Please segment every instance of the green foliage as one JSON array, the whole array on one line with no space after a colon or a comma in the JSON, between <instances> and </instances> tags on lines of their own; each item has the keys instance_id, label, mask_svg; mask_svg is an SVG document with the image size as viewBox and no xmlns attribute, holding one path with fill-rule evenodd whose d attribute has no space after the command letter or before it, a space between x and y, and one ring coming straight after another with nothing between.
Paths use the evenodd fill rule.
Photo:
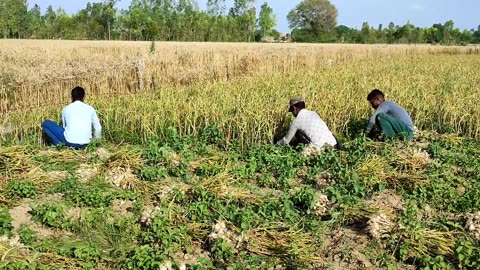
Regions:
<instances>
[{"instance_id":1,"label":"green foliage","mask_svg":"<svg viewBox=\"0 0 480 270\"><path fill-rule=\"evenodd\" d=\"M203 143L219 145L226 143L224 141L224 135L217 126L213 125L207 127L202 130L199 137L200 141L205 142Z\"/></svg>"},{"instance_id":2,"label":"green foliage","mask_svg":"<svg viewBox=\"0 0 480 270\"><path fill-rule=\"evenodd\" d=\"M70 175L70 176L63 178L60 183L59 183L52 188L49 192L54 193L64 193L76 188L78 184L76 178Z\"/></svg>"},{"instance_id":3,"label":"green foliage","mask_svg":"<svg viewBox=\"0 0 480 270\"><path fill-rule=\"evenodd\" d=\"M7 208L3 206L0 206L0 235L10 234L12 229L12 224L11 226L12 220L12 218Z\"/></svg>"},{"instance_id":4,"label":"green foliage","mask_svg":"<svg viewBox=\"0 0 480 270\"><path fill-rule=\"evenodd\" d=\"M146 182L135 182L132 190L123 190L106 183L101 171L98 177L86 184L80 183L71 175L48 189L48 193L63 193L66 202L44 203L41 189L37 190L38 205L33 206L33 219L49 227L68 230L69 235L44 239L24 225L17 231L21 241L32 251L66 257L78 267L94 269L104 266L117 269L158 269L167 261L171 261L174 269L178 268L177 256L182 253L197 256L197 251L210 251L208 258L197 257L196 265L187 265L187 269L214 269L230 267L234 269L267 269L281 264L286 268L299 269L316 267L311 258L299 257L311 254L302 244L306 233L311 241L308 247L321 250L326 237L339 237L338 245L323 252L331 256L352 248L342 246L346 242L354 242L355 248L379 268L398 269L413 267L424 269L478 269L480 253L480 243L469 236L463 220L465 214L478 211L478 199L480 162L473 157L480 155L479 142L472 140L454 141L443 135L428 140L428 144L418 144L427 151L433 161L420 169L412 170L408 160L401 159L401 154L417 147L417 142L406 144L398 142L378 143L361 136L344 144L346 151L328 151L318 156L304 158L299 147L253 146L243 150L226 141L217 128L211 127L198 132L199 137L180 136L175 129L169 129L163 140L156 137L143 146L144 167L149 169L162 168L163 176L142 177ZM384 211L394 225L387 234L376 240L370 240L365 234L372 216ZM242 244L222 239L212 240L207 237L218 220L225 221L233 233L247 236ZM333 205L328 204L328 215L320 218L312 213L316 206L318 193L325 194ZM393 192L402 199L401 209L384 208L383 203L388 204L389 200L382 197ZM0 211L0 226L7 233L11 231L11 217L5 209ZM251 250L253 245L271 241L274 247L264 248L272 254L259 255ZM115 199L127 200L128 209L114 210L111 202ZM444 237L444 232L450 233L442 244L448 247L441 252L432 242L438 240L435 236ZM0 264L11 269L24 269L24 262ZM70 219L66 218L66 205L79 211ZM370 202L371 198L381 195L381 202ZM400 181L411 181L407 189ZM154 205L157 209L155 213L149 213ZM351 241L349 233L358 235ZM260 243L254 242L263 233ZM271 228L280 224L282 229Z\"/></svg>"},{"instance_id":5,"label":"green foliage","mask_svg":"<svg viewBox=\"0 0 480 270\"><path fill-rule=\"evenodd\" d=\"M287 17L289 25L292 29L302 29L308 31L309 35L317 39L318 40L324 35L334 31L338 14L336 7L327 0L302 0L294 9L290 11Z\"/></svg>"},{"instance_id":6,"label":"green foliage","mask_svg":"<svg viewBox=\"0 0 480 270\"><path fill-rule=\"evenodd\" d=\"M141 179L150 182L154 182L165 179L168 175L166 168L158 166L142 166L141 168L136 171L136 173L140 178Z\"/></svg>"},{"instance_id":7,"label":"green foliage","mask_svg":"<svg viewBox=\"0 0 480 270\"><path fill-rule=\"evenodd\" d=\"M32 207L33 215L33 220L37 221L46 226L56 228L65 228L69 226L69 221L65 219L64 214L64 210L62 206L58 204L54 203L46 203L48 204L35 205Z\"/></svg>"},{"instance_id":8,"label":"green foliage","mask_svg":"<svg viewBox=\"0 0 480 270\"><path fill-rule=\"evenodd\" d=\"M92 3L72 14L68 14L62 9L55 10L51 7L42 7L35 5L29 9L26 1L4 1L0 2L0 38L16 38L98 40L138 40L151 41L148 52L155 53L155 40L182 41L231 41L244 42L253 41L254 30L257 25L262 36L268 35L276 24L275 11L265 3L261 7L258 18L252 0L236 0L227 15L224 1L207 0L207 10L200 10L190 1L151 3L138 0L121 13L117 6L118 1L107 1ZM450 20L442 24L435 24L427 28L416 27L408 22L403 25L396 25L392 22L388 27L373 27L366 23L361 29L351 28L343 25L335 27L338 10L328 0L304 0L288 13L288 20L293 32L293 37L296 42L329 42L356 43L440 43L448 45L457 44L466 45L472 42L480 43L480 28L473 30L456 28L454 22ZM41 9L46 10L42 16Z\"/></svg>"},{"instance_id":9,"label":"green foliage","mask_svg":"<svg viewBox=\"0 0 480 270\"><path fill-rule=\"evenodd\" d=\"M309 213L313 206L314 206L315 200L315 192L312 188L305 186L298 191L294 194L292 195L291 199L295 207L299 209L308 213Z\"/></svg>"},{"instance_id":10,"label":"green foliage","mask_svg":"<svg viewBox=\"0 0 480 270\"><path fill-rule=\"evenodd\" d=\"M82 265L84 269L92 269L95 263L99 261L101 254L98 248L88 243L81 242L77 242L57 250L58 254L64 256L77 259L80 261L86 262L88 263Z\"/></svg>"},{"instance_id":11,"label":"green foliage","mask_svg":"<svg viewBox=\"0 0 480 270\"><path fill-rule=\"evenodd\" d=\"M0 269L11 270L33 270L31 269L40 270L49 270L58 269L53 267L52 267L38 263L35 258L33 258L28 260L4 261L0 262Z\"/></svg>"},{"instance_id":12,"label":"green foliage","mask_svg":"<svg viewBox=\"0 0 480 270\"><path fill-rule=\"evenodd\" d=\"M80 206L97 207L106 207L110 206L114 198L113 194L100 188L79 185L72 189L65 192L65 198L70 201Z\"/></svg>"},{"instance_id":13,"label":"green foliage","mask_svg":"<svg viewBox=\"0 0 480 270\"><path fill-rule=\"evenodd\" d=\"M455 256L458 262L458 266L457 264L458 269L476 269L480 267L480 246L472 241L470 240L458 240L455 250Z\"/></svg>"},{"instance_id":14,"label":"green foliage","mask_svg":"<svg viewBox=\"0 0 480 270\"><path fill-rule=\"evenodd\" d=\"M35 232L28 227L27 225L23 224L22 224L18 230L18 234L20 239L20 242L26 245L31 245L35 239Z\"/></svg>"},{"instance_id":15,"label":"green foliage","mask_svg":"<svg viewBox=\"0 0 480 270\"><path fill-rule=\"evenodd\" d=\"M124 269L135 270L133 269L148 270L159 269L160 265L164 261L164 257L160 253L159 251L154 249L148 245L143 245L138 247L133 250L128 254L126 259L123 264Z\"/></svg>"},{"instance_id":16,"label":"green foliage","mask_svg":"<svg viewBox=\"0 0 480 270\"><path fill-rule=\"evenodd\" d=\"M7 189L7 193L10 197L23 198L34 198L36 195L36 188L34 183L30 181L24 180L14 180L9 183Z\"/></svg>"},{"instance_id":17,"label":"green foliage","mask_svg":"<svg viewBox=\"0 0 480 270\"><path fill-rule=\"evenodd\" d=\"M265 36L269 35L272 30L276 25L277 24L275 15L273 13L273 9L267 5L269 4L265 2L261 7L260 13L259 14L258 25L262 32L263 36Z\"/></svg>"},{"instance_id":18,"label":"green foliage","mask_svg":"<svg viewBox=\"0 0 480 270\"><path fill-rule=\"evenodd\" d=\"M444 257L442 256L430 257L432 256L425 256L420 258L420 264L422 265L422 269L427 270L447 270L454 269Z\"/></svg>"},{"instance_id":19,"label":"green foliage","mask_svg":"<svg viewBox=\"0 0 480 270\"><path fill-rule=\"evenodd\" d=\"M231 244L227 243L227 241L222 238L217 238L212 245L210 250L215 263L218 266L224 265L228 265L232 262L234 258L234 254L233 247Z\"/></svg>"},{"instance_id":20,"label":"green foliage","mask_svg":"<svg viewBox=\"0 0 480 270\"><path fill-rule=\"evenodd\" d=\"M187 233L187 228L183 225L175 225L169 217L167 211L157 211L152 220L152 224L144 228L140 236L140 242L143 244L151 245L158 247L157 252L163 255L169 255L186 248L191 244L191 240Z\"/></svg>"}]
</instances>

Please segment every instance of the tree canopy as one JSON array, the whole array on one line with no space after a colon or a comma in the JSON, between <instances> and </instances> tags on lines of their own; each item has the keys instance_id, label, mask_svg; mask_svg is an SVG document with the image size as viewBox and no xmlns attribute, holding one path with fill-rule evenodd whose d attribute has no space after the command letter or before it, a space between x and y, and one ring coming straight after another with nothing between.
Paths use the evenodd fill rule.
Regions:
<instances>
[{"instance_id":1,"label":"tree canopy","mask_svg":"<svg viewBox=\"0 0 480 270\"><path fill-rule=\"evenodd\" d=\"M292 29L302 29L308 32L315 37L319 38L323 35L327 35L333 32L337 23L337 18L338 12L335 6L331 4L329 0L305 0L300 3L292 10L289 13L287 17L289 24Z\"/></svg>"},{"instance_id":2,"label":"tree canopy","mask_svg":"<svg viewBox=\"0 0 480 270\"><path fill-rule=\"evenodd\" d=\"M275 30L276 18L274 10L265 2L259 10L255 9L255 0L234 0L233 5L227 8L226 0L207 0L206 10L200 9L196 0L132 0L128 9L118 9L118 0L105 0L93 3L87 3L85 7L72 14L68 14L63 8L53 9L51 5L43 9L38 5L28 6L27 0L0 0L0 38L18 38L96 40L145 40L245 42L260 40L262 36L280 36L279 32ZM292 29L291 38L296 42L334 42L357 43L408 43L457 44L480 43L480 28L459 30L453 21L438 23L426 28L417 27L408 22L403 25L397 25L392 22L385 27L381 25L374 27L367 22L359 29L337 24L338 10L327 0L304 0L288 13L287 18Z\"/></svg>"}]
</instances>

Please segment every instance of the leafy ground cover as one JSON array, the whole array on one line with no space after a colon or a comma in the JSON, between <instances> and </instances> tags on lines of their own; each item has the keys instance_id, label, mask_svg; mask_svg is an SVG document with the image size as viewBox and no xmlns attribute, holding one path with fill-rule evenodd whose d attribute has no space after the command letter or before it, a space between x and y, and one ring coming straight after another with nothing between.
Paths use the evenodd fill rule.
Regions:
<instances>
[{"instance_id":1,"label":"leafy ground cover","mask_svg":"<svg viewBox=\"0 0 480 270\"><path fill-rule=\"evenodd\" d=\"M150 138L147 143L93 144L83 151L50 148L30 143L5 145L0 151L0 268L9 269L300 269L478 269L480 262L480 141L452 135L420 132L414 142L374 142L362 136L356 137L344 143L345 151L328 151L319 155L305 156L300 148L282 148L270 145L241 148L239 142L226 140L216 127L207 127L198 137L180 136L174 127L169 129L164 139Z\"/></svg>"}]
</instances>

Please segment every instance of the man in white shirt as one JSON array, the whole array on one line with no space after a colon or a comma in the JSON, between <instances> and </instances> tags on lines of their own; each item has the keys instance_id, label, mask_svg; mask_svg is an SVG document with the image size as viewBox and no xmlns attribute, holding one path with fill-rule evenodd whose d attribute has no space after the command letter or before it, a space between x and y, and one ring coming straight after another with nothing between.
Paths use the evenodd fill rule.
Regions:
<instances>
[{"instance_id":1,"label":"man in white shirt","mask_svg":"<svg viewBox=\"0 0 480 270\"><path fill-rule=\"evenodd\" d=\"M291 125L289 130L285 137L278 141L276 145L288 145L294 137L300 143L306 144L320 148L327 146L337 147L337 141L334 136L330 131L325 123L316 112L305 109L305 103L303 97L293 97L290 101L290 106L289 111L294 115L295 119Z\"/></svg>"},{"instance_id":2,"label":"man in white shirt","mask_svg":"<svg viewBox=\"0 0 480 270\"><path fill-rule=\"evenodd\" d=\"M72 102L62 110L62 116L63 128L50 120L47 120L42 123L42 127L44 132L51 140L54 145L63 144L67 146L82 149L86 147L90 142L92 138L92 126L94 130L94 139L101 139L101 130L102 128L96 112L94 108L84 103L85 95L85 90L81 87L76 86L71 92Z\"/></svg>"}]
</instances>

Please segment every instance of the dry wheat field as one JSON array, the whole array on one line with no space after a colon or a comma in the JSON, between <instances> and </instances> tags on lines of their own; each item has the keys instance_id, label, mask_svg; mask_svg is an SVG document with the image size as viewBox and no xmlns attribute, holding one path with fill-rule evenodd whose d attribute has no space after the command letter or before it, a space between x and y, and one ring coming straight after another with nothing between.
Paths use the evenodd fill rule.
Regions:
<instances>
[{"instance_id":1,"label":"dry wheat field","mask_svg":"<svg viewBox=\"0 0 480 270\"><path fill-rule=\"evenodd\" d=\"M480 88L480 54L476 46L450 47L420 45L266 44L1 40L0 50L0 269L143 269L147 270L198 269L478 269L480 265ZM69 103L70 90L79 84L87 90L86 102L95 107L103 126L103 139L81 151L41 144L40 123L45 119L59 120L62 107ZM287 101L294 95L304 95L308 109L316 110L344 144L344 151L328 151L319 155L304 156L301 148L277 147L270 144L285 131L293 117L287 112ZM371 111L365 95L375 87L409 111L419 131L412 142L382 142L369 140L361 132Z\"/></svg>"},{"instance_id":2,"label":"dry wheat field","mask_svg":"<svg viewBox=\"0 0 480 270\"><path fill-rule=\"evenodd\" d=\"M191 133L205 126L216 123L229 136L256 143L270 141L276 129L284 120L285 101L292 94L304 95L310 107L316 110L337 133L346 132L350 122L366 117L369 112L364 95L373 88L382 89L393 99L411 111L419 128L441 128L448 126L463 134L476 137L480 134L479 109L476 99L480 88L478 48L472 47L394 46L263 44L179 43L60 41L20 41L6 40L0 44L1 65L0 84L0 116L4 129L13 129L20 135L27 130L36 128L43 118L58 119L58 111L68 100L69 90L79 84L88 90L88 102L98 107L108 134L115 137L115 129L121 126L146 138L150 132L160 132L164 126L173 125L179 127L181 133Z\"/></svg>"}]
</instances>

